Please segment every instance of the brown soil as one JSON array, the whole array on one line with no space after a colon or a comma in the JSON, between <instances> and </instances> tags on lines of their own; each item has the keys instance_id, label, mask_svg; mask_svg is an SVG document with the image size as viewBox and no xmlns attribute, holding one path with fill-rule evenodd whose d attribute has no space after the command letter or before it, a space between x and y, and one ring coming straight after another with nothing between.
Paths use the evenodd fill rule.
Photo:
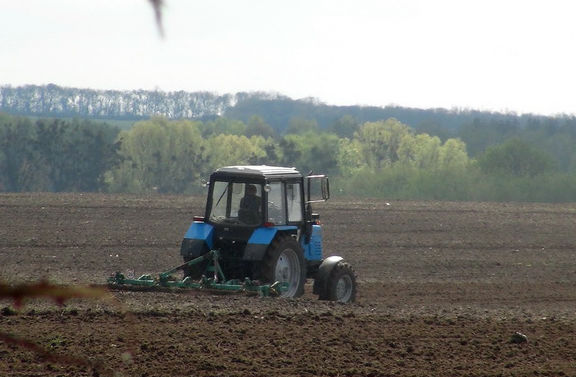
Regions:
<instances>
[{"instance_id":1,"label":"brown soil","mask_svg":"<svg viewBox=\"0 0 576 377\"><path fill-rule=\"evenodd\" d=\"M326 254L341 255L352 263L360 280L357 303L346 305L317 301L308 282L304 298L280 299L189 292L113 292L119 304L96 300L71 300L63 307L46 300L31 300L15 312L9 299L1 302L0 332L33 341L49 353L48 357L27 347L0 341L0 376L88 376L107 375L132 376L576 376L576 204L517 204L372 201L368 200L334 200L314 208L322 215ZM163 271L180 263L179 244L194 214L203 214L202 198L168 196L125 196L74 194L0 194L0 277L11 284L47 279L58 284L102 284L116 270L138 275ZM525 334L527 342L518 344L511 341L516 331ZM79 357L64 362L54 361L54 357Z\"/></svg>"}]
</instances>

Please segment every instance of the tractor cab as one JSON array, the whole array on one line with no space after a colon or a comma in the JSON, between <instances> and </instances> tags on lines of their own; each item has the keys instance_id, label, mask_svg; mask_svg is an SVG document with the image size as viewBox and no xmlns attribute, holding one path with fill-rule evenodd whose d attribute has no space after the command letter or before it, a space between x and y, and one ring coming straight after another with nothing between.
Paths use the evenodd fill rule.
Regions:
<instances>
[{"instance_id":1,"label":"tractor cab","mask_svg":"<svg viewBox=\"0 0 576 377\"><path fill-rule=\"evenodd\" d=\"M293 234L299 241L302 236L310 238L314 229L312 225L318 222L319 215L312 213L311 203L324 201L329 198L328 178L323 175L317 175L304 177L294 168L262 166L233 166L219 169L211 175L205 215L205 222L212 225L218 229L228 232L227 238L242 238L243 234L246 242L258 227L271 228Z\"/></svg>"},{"instance_id":2,"label":"tractor cab","mask_svg":"<svg viewBox=\"0 0 576 377\"><path fill-rule=\"evenodd\" d=\"M239 166L222 168L213 173L209 183L210 187L207 202L205 218L207 222L215 225L247 227L294 225L299 226L304 220L303 178L294 168L274 168L262 166L254 167Z\"/></svg>"}]
</instances>

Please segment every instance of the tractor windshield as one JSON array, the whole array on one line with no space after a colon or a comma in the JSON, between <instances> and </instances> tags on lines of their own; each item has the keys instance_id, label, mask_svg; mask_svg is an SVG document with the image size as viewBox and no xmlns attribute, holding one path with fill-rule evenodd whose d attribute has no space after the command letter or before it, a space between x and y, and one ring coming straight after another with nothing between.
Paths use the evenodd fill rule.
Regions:
<instances>
[{"instance_id":1,"label":"tractor windshield","mask_svg":"<svg viewBox=\"0 0 576 377\"><path fill-rule=\"evenodd\" d=\"M262 224L262 187L260 184L223 181L216 181L213 183L212 200L212 205L210 209L209 221L216 224L232 224L252 226L256 226Z\"/></svg>"}]
</instances>

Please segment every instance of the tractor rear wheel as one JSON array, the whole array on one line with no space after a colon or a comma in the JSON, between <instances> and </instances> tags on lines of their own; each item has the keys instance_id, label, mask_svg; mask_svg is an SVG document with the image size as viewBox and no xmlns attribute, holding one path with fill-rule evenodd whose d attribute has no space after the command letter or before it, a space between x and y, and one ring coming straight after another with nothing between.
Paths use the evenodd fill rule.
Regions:
<instances>
[{"instance_id":1,"label":"tractor rear wheel","mask_svg":"<svg viewBox=\"0 0 576 377\"><path fill-rule=\"evenodd\" d=\"M208 265L208 261L202 261L202 262L195 264L191 266L184 266L183 271L184 277L189 277L193 280L199 280L205 273L205 271ZM187 262L192 259L185 259L184 262Z\"/></svg>"},{"instance_id":2,"label":"tractor rear wheel","mask_svg":"<svg viewBox=\"0 0 576 377\"><path fill-rule=\"evenodd\" d=\"M266 282L271 284L277 282L287 285L287 289L281 293L280 297L298 297L303 294L306 275L303 253L302 249L294 238L287 236L276 239L271 245L262 261L261 274L263 278Z\"/></svg>"},{"instance_id":3,"label":"tractor rear wheel","mask_svg":"<svg viewBox=\"0 0 576 377\"><path fill-rule=\"evenodd\" d=\"M354 302L356 295L356 276L354 271L349 263L340 260L329 275L325 291L320 292L319 299L333 301L344 303Z\"/></svg>"},{"instance_id":4,"label":"tractor rear wheel","mask_svg":"<svg viewBox=\"0 0 576 377\"><path fill-rule=\"evenodd\" d=\"M183 271L184 277L189 277L193 280L199 280L204 274L209 262L207 261L202 261L202 262L189 266L184 266ZM191 256L191 249L189 244L183 239L181 247L181 254L184 255L183 261L186 262L196 258ZM204 247L200 254L201 256L208 252L208 248Z\"/></svg>"}]
</instances>

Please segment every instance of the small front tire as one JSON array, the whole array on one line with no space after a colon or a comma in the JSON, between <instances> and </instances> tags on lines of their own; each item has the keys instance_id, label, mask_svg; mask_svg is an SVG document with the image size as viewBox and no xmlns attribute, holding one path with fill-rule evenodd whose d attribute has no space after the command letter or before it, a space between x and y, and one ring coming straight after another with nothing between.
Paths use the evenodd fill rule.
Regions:
<instances>
[{"instance_id":1,"label":"small front tire","mask_svg":"<svg viewBox=\"0 0 576 377\"><path fill-rule=\"evenodd\" d=\"M322 292L319 292L319 299L346 303L354 302L356 297L356 275L350 264L342 260L336 264L328 277L325 288Z\"/></svg>"}]
</instances>

